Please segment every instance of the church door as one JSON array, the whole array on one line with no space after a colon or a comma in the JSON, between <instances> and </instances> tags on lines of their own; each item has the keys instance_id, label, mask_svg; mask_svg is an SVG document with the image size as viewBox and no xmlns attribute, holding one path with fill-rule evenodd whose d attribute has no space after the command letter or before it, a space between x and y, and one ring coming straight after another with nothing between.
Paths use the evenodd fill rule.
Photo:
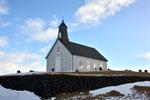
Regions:
<instances>
[{"instance_id":1,"label":"church door","mask_svg":"<svg viewBox=\"0 0 150 100\"><path fill-rule=\"evenodd\" d=\"M56 57L55 60L55 64L56 72L60 72L61 70L61 69L60 66L61 68L60 64L61 66L60 57Z\"/></svg>"}]
</instances>

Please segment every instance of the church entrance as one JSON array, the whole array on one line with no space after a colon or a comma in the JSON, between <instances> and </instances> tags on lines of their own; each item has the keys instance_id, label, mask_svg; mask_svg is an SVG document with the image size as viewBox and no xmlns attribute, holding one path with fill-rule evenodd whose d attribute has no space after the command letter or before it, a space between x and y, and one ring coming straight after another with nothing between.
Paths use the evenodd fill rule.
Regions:
<instances>
[{"instance_id":1,"label":"church entrance","mask_svg":"<svg viewBox=\"0 0 150 100\"><path fill-rule=\"evenodd\" d=\"M61 71L61 67L60 64L61 66L60 57L56 57L55 60L55 64L56 72L60 72Z\"/></svg>"}]
</instances>

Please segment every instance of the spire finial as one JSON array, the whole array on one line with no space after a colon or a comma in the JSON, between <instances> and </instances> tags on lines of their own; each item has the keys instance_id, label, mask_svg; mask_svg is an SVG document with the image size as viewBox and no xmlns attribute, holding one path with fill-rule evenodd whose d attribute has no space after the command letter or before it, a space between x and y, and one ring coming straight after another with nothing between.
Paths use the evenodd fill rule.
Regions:
<instances>
[{"instance_id":1,"label":"spire finial","mask_svg":"<svg viewBox=\"0 0 150 100\"><path fill-rule=\"evenodd\" d=\"M62 21L58 28L59 28L59 32L58 39L62 41L60 42L67 43L68 43L69 39L68 38L67 27L64 21L64 18L62 18Z\"/></svg>"},{"instance_id":2,"label":"spire finial","mask_svg":"<svg viewBox=\"0 0 150 100\"><path fill-rule=\"evenodd\" d=\"M60 29L61 28L67 28L66 24L65 23L63 18L62 21L58 28Z\"/></svg>"},{"instance_id":3,"label":"spire finial","mask_svg":"<svg viewBox=\"0 0 150 100\"><path fill-rule=\"evenodd\" d=\"M64 22L64 17L62 15L62 22Z\"/></svg>"}]
</instances>

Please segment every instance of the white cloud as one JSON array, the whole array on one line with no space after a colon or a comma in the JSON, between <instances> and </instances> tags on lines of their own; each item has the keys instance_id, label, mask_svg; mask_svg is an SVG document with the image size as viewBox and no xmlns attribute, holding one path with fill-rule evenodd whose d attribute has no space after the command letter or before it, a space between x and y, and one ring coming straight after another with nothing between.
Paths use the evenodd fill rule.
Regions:
<instances>
[{"instance_id":1,"label":"white cloud","mask_svg":"<svg viewBox=\"0 0 150 100\"><path fill-rule=\"evenodd\" d=\"M0 36L0 48L1 48L5 47L9 45L8 40L9 39L5 36Z\"/></svg>"},{"instance_id":2,"label":"white cloud","mask_svg":"<svg viewBox=\"0 0 150 100\"><path fill-rule=\"evenodd\" d=\"M0 20L0 28L4 28L9 26L10 25L12 24L9 22L7 22Z\"/></svg>"},{"instance_id":3,"label":"white cloud","mask_svg":"<svg viewBox=\"0 0 150 100\"><path fill-rule=\"evenodd\" d=\"M80 24L96 25L97 24L103 20L105 18L109 16L112 16L113 15L121 9L121 8L126 7L135 2L135 0L90 0L86 1L84 5L79 8L75 13L75 18L74 16L75 22L74 26L75 25L76 26Z\"/></svg>"},{"instance_id":4,"label":"white cloud","mask_svg":"<svg viewBox=\"0 0 150 100\"><path fill-rule=\"evenodd\" d=\"M147 52L139 56L144 58L150 60L150 52Z\"/></svg>"},{"instance_id":5,"label":"white cloud","mask_svg":"<svg viewBox=\"0 0 150 100\"><path fill-rule=\"evenodd\" d=\"M24 72L28 72L29 70L40 71L45 71L46 67L45 69L45 63L42 63L42 62L44 58L41 54L38 54L30 52L12 52L0 51L0 74L5 74L14 73L18 70L20 70Z\"/></svg>"},{"instance_id":6,"label":"white cloud","mask_svg":"<svg viewBox=\"0 0 150 100\"><path fill-rule=\"evenodd\" d=\"M8 7L6 0L0 0L0 15L7 15L8 13L9 8Z\"/></svg>"},{"instance_id":7,"label":"white cloud","mask_svg":"<svg viewBox=\"0 0 150 100\"><path fill-rule=\"evenodd\" d=\"M40 49L40 53L41 53L46 56L46 55L49 51L51 47L51 45L49 45Z\"/></svg>"},{"instance_id":8,"label":"white cloud","mask_svg":"<svg viewBox=\"0 0 150 100\"><path fill-rule=\"evenodd\" d=\"M43 41L47 41L52 40L56 38L58 33L57 31L58 31L57 27L54 26L57 26L58 22L58 21L55 17L54 19L50 21L50 24L45 22L45 21L39 18L36 19L29 19L22 25L21 26L21 32L25 33L26 35L30 37L34 40Z\"/></svg>"},{"instance_id":9,"label":"white cloud","mask_svg":"<svg viewBox=\"0 0 150 100\"><path fill-rule=\"evenodd\" d=\"M58 27L59 20L58 20L56 16L55 17L54 15L50 21L50 26L53 27Z\"/></svg>"}]
</instances>

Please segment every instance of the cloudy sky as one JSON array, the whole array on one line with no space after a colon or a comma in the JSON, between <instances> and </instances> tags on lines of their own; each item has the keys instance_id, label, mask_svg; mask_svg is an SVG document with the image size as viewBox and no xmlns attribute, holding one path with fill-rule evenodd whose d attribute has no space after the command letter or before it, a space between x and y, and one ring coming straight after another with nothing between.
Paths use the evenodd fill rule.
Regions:
<instances>
[{"instance_id":1,"label":"cloudy sky","mask_svg":"<svg viewBox=\"0 0 150 100\"><path fill-rule=\"evenodd\" d=\"M0 74L14 73L18 70L21 70L22 72L26 72L30 70L41 71L46 71L46 62L45 57L53 44L57 36L58 32L58 26L61 22L63 17L68 27L69 35L69 39L74 42L94 47L109 60L108 63L108 67L111 69L116 69L120 70L129 69L133 70L144 69L150 69L150 0L0 0Z\"/></svg>"}]
</instances>

